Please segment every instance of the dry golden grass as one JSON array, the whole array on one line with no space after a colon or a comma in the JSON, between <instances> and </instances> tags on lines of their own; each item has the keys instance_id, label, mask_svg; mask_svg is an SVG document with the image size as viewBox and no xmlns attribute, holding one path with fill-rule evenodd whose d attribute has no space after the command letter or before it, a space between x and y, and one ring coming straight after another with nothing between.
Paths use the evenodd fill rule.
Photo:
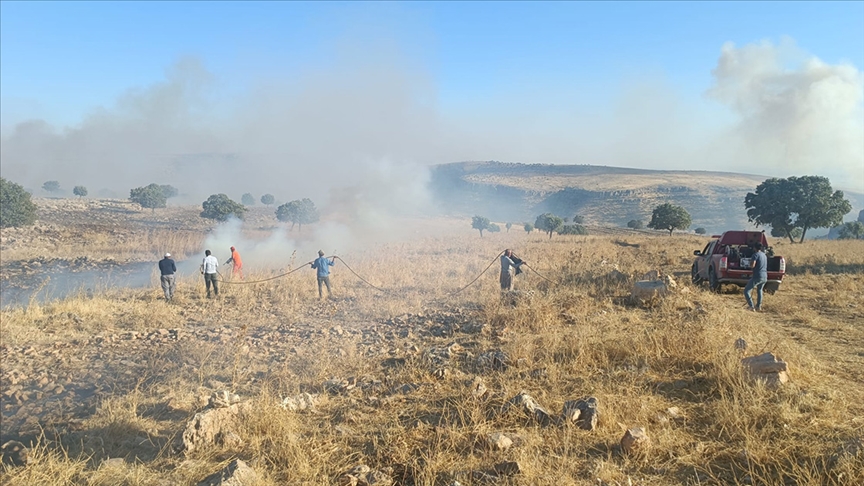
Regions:
<instances>
[{"instance_id":1,"label":"dry golden grass","mask_svg":"<svg viewBox=\"0 0 864 486\"><path fill-rule=\"evenodd\" d=\"M252 462L263 484L330 484L356 464L392 469L401 484L448 485L459 471L486 469L503 460L519 460L523 473L500 484L687 484L844 485L864 483L864 452L853 445L864 438L864 303L864 245L860 242L813 242L775 247L790 260L789 275L777 295L766 295L765 313L746 312L740 290L714 294L688 284L692 250L704 247L705 238L635 234L554 238L514 231L481 238L466 229L462 234L425 238L342 255L354 271L390 292L377 292L358 280L340 263L333 270L335 301L318 303L311 269L259 285L224 284L220 300L205 300L199 279L181 280L176 300L162 303L160 289L118 291L2 312L3 344L8 347L36 346L132 330L230 328L228 341L189 340L141 351L136 360L147 365L135 388L119 389L59 437L46 430L28 467L4 469L1 482L8 485L59 484L139 485L195 484L236 456ZM244 445L185 454L172 452L186 422L202 406L199 396L216 390L215 381L254 401L255 414L238 431ZM599 428L590 432L567 426L542 427L520 413L499 413L503 404L524 389L555 415L566 401L593 395L600 400ZM454 297L448 295L478 275L504 247L511 247L554 285L529 272L516 278L518 289L535 291L511 305L497 290L497 264L474 285ZM629 283L607 278L613 267L634 277L654 268L673 275L688 289L650 307L628 303ZM381 383L347 395L324 394L315 412L289 412L277 406L281 398L303 391L320 392L325 379L351 376ZM771 350L790 364L790 383L777 390L749 382L741 372L740 357ZM427 332L437 316L455 309L494 332L437 337ZM647 454L628 458L616 448L625 428L645 426L654 444ZM475 356L498 348L509 355L514 365L503 371L483 371L476 367ZM519 434L525 443L502 453L482 448L486 434L498 431ZM424 351L457 341L465 350L445 365L431 363ZM493 395L475 400L465 382L480 375ZM403 335L388 319L410 313L419 324ZM424 385L414 392L390 394L391 388L413 383ZM661 415L670 407L679 407L682 418L668 421ZM283 273L282 269L247 276L247 281ZM733 347L740 336L750 344L745 354ZM431 373L443 365L451 371L443 380ZM107 457L124 457L123 464L102 464ZM261 337L282 332L270 342Z\"/></svg>"}]
</instances>

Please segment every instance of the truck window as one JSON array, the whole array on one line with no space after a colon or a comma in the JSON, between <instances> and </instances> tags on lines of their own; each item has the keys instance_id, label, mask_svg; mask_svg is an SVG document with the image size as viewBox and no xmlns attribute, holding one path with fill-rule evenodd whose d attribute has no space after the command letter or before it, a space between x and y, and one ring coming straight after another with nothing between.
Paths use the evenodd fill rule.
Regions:
<instances>
[{"instance_id":1,"label":"truck window","mask_svg":"<svg viewBox=\"0 0 864 486\"><path fill-rule=\"evenodd\" d=\"M716 241L711 241L713 242L709 242L703 250L702 252L704 256L710 254Z\"/></svg>"}]
</instances>

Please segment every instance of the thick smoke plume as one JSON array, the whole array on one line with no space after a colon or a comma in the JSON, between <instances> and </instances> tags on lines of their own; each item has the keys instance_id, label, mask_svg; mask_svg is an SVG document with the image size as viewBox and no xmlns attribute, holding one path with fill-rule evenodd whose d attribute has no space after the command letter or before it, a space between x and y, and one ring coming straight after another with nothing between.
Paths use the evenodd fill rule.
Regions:
<instances>
[{"instance_id":1,"label":"thick smoke plume","mask_svg":"<svg viewBox=\"0 0 864 486\"><path fill-rule=\"evenodd\" d=\"M834 184L849 187L864 192L864 79L861 71L851 64L828 64L797 49L790 40L777 45L767 42L737 47L730 43L724 45L714 73L715 84L708 93L713 98L731 107L740 118L738 123L722 140L734 149L722 155L739 166L750 166L749 172L788 175L818 174L828 176Z\"/></svg>"}]
</instances>

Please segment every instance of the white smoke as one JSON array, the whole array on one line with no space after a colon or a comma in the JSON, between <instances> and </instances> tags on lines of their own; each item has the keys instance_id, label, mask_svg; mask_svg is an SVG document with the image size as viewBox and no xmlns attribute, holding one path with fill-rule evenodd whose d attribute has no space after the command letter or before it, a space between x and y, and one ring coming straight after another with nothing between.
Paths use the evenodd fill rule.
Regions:
<instances>
[{"instance_id":1,"label":"white smoke","mask_svg":"<svg viewBox=\"0 0 864 486\"><path fill-rule=\"evenodd\" d=\"M748 172L789 175L826 175L835 186L842 185L864 193L864 74L852 64L829 64L798 49L790 39L776 45L768 41L737 47L731 43L724 44L714 73L715 85L708 91L708 95L732 108L740 120L722 139L721 145L726 147L724 156L734 167L748 167Z\"/></svg>"}]
</instances>

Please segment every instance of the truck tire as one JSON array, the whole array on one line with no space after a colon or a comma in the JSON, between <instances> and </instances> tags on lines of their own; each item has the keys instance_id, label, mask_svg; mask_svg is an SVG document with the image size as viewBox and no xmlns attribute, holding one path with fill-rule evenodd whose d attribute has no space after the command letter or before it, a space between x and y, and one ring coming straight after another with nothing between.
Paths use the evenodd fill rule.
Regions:
<instances>
[{"instance_id":1,"label":"truck tire","mask_svg":"<svg viewBox=\"0 0 864 486\"><path fill-rule=\"evenodd\" d=\"M699 276L698 272L698 268L696 264L694 263L691 269L691 281L694 285L698 285L702 282L702 278Z\"/></svg>"},{"instance_id":2,"label":"truck tire","mask_svg":"<svg viewBox=\"0 0 864 486\"><path fill-rule=\"evenodd\" d=\"M713 268L709 268L709 286L712 291L720 293L721 285L718 281L715 272Z\"/></svg>"}]
</instances>

